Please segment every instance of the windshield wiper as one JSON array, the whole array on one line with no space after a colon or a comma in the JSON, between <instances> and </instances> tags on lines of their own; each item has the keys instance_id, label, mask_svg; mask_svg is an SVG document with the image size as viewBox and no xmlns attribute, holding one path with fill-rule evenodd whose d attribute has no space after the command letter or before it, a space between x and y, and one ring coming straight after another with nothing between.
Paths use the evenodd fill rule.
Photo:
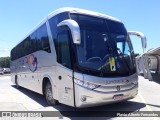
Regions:
<instances>
[{"instance_id":1,"label":"windshield wiper","mask_svg":"<svg viewBox=\"0 0 160 120\"><path fill-rule=\"evenodd\" d=\"M104 76L103 75L105 72L107 68L108 65L107 58L105 64L98 68L98 69L101 71L100 76ZM108 50L108 56L110 57L111 56L111 52L109 47L107 45L107 50L108 48L107 52ZM107 56L107 55L106 54L106 56Z\"/></svg>"},{"instance_id":2,"label":"windshield wiper","mask_svg":"<svg viewBox=\"0 0 160 120\"><path fill-rule=\"evenodd\" d=\"M101 77L105 71L106 67L107 69L107 63L108 65L107 58L105 64L100 67L99 68L100 72L101 71L100 75L101 73ZM109 45L109 43L107 39L106 41L106 45L108 53L109 54L104 57L109 56L109 59L111 57L111 53L112 49Z\"/></svg>"},{"instance_id":3,"label":"windshield wiper","mask_svg":"<svg viewBox=\"0 0 160 120\"><path fill-rule=\"evenodd\" d=\"M108 52L106 56L109 56L109 59L106 59L106 60L105 64L100 67L99 70L101 71L100 76L104 76L103 75L106 71L108 68L107 67L109 66L110 62L109 63L110 59L110 58L114 57L113 52L114 52L112 46L111 48L111 44L110 46L107 40L107 46L106 44L107 50ZM108 60L109 60L109 61L108 62ZM110 69L111 69L111 68L110 67Z\"/></svg>"},{"instance_id":4,"label":"windshield wiper","mask_svg":"<svg viewBox=\"0 0 160 120\"><path fill-rule=\"evenodd\" d=\"M123 54L119 48L117 48L117 51L119 51L119 54L118 55L120 55L123 58L123 62L125 62L126 65L129 71L131 71L131 68L129 67L129 65ZM118 53L118 52L117 53ZM117 57L118 57L118 56Z\"/></svg>"}]
</instances>

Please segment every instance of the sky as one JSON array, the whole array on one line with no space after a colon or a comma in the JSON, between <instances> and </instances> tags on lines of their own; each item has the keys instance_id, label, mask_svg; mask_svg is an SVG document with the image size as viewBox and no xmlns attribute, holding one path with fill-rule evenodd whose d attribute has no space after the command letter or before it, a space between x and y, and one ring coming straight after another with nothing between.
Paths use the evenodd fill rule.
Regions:
<instances>
[{"instance_id":1,"label":"sky","mask_svg":"<svg viewBox=\"0 0 160 120\"><path fill-rule=\"evenodd\" d=\"M66 7L71 7L85 9L94 11L109 15L119 19L123 22L125 26L128 31L139 31L145 34L147 38L147 50L160 46L160 0L1 0L0 7L0 57L10 56L10 50L20 41L45 17L50 13L55 10L59 8ZM144 51L142 51L141 41L135 37L131 37L131 38L135 52L140 54Z\"/></svg>"}]
</instances>

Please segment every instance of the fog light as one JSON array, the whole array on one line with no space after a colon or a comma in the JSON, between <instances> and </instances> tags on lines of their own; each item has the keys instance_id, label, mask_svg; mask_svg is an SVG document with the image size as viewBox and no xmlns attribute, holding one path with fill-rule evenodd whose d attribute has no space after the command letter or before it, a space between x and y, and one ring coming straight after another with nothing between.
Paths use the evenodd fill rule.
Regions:
<instances>
[{"instance_id":1,"label":"fog light","mask_svg":"<svg viewBox=\"0 0 160 120\"><path fill-rule=\"evenodd\" d=\"M85 96L81 96L81 101L84 102L85 102L87 98Z\"/></svg>"}]
</instances>

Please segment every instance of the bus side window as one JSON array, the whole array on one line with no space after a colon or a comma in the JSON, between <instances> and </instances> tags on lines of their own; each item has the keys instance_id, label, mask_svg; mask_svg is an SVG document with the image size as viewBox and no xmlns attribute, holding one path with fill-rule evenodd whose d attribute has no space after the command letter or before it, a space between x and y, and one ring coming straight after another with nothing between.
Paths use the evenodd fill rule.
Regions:
<instances>
[{"instance_id":1,"label":"bus side window","mask_svg":"<svg viewBox=\"0 0 160 120\"><path fill-rule=\"evenodd\" d=\"M57 56L58 62L64 66L69 67L67 68L71 68L71 61L70 56L69 41L69 37L68 32L61 32L63 33L59 33L57 39L58 37L58 52Z\"/></svg>"},{"instance_id":2,"label":"bus side window","mask_svg":"<svg viewBox=\"0 0 160 120\"><path fill-rule=\"evenodd\" d=\"M69 19L69 13L68 12L64 12L59 14L58 14L53 17L49 20L50 27L53 40L55 46L56 54L58 54L58 49L57 46L58 48L57 44L58 46L57 42L57 38L58 30L57 32L58 27L57 29L57 24L66 19Z\"/></svg>"},{"instance_id":3,"label":"bus side window","mask_svg":"<svg viewBox=\"0 0 160 120\"><path fill-rule=\"evenodd\" d=\"M49 38L48 37L46 24L42 25L36 32L37 44L37 50L43 50L49 53L51 53L49 41Z\"/></svg>"}]
</instances>

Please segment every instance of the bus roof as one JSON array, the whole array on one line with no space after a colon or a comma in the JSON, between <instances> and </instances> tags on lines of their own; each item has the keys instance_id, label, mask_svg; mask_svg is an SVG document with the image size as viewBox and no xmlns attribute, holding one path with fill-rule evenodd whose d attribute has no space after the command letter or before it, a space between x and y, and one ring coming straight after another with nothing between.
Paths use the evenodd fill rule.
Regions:
<instances>
[{"instance_id":1,"label":"bus roof","mask_svg":"<svg viewBox=\"0 0 160 120\"><path fill-rule=\"evenodd\" d=\"M49 19L56 15L60 13L67 12L73 13L77 13L89 15L97 17L99 17L111 20L118 22L122 22L118 19L101 13L96 12L83 9L73 8L67 7L63 7L65 8L61 8L56 10L52 12L47 16L37 25L36 24L36 28L35 26L24 38L23 36L23 39L18 42L18 44L15 44L17 45L12 48L13 49L14 48L23 41L23 40L31 34L43 24Z\"/></svg>"},{"instance_id":2,"label":"bus roof","mask_svg":"<svg viewBox=\"0 0 160 120\"><path fill-rule=\"evenodd\" d=\"M48 15L48 19L49 19L57 14L64 12L79 13L93 16L100 17L107 19L114 20L112 21L122 22L118 19L113 17L100 13L88 10L75 8L65 7L66 8L61 8L56 10L52 12Z\"/></svg>"}]
</instances>

